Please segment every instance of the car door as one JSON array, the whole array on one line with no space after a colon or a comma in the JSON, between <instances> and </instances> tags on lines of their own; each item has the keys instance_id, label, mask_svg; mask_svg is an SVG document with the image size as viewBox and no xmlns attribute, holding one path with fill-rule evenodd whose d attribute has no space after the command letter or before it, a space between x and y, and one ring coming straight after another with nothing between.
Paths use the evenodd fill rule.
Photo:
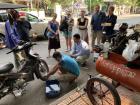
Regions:
<instances>
[{"instance_id":1,"label":"car door","mask_svg":"<svg viewBox=\"0 0 140 105\"><path fill-rule=\"evenodd\" d=\"M37 36L45 34L44 33L44 26L43 26L41 21L35 16L30 14L27 14L27 18L30 23L31 23L32 28L30 32L31 37L33 35L37 35Z\"/></svg>"}]
</instances>

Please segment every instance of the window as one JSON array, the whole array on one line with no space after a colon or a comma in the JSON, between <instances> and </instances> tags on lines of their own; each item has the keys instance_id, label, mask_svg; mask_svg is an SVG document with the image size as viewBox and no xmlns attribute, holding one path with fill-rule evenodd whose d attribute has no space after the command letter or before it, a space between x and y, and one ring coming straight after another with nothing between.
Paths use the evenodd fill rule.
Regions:
<instances>
[{"instance_id":1,"label":"window","mask_svg":"<svg viewBox=\"0 0 140 105\"><path fill-rule=\"evenodd\" d=\"M30 22L38 22L39 21L37 17L30 14L27 14L27 20Z\"/></svg>"},{"instance_id":2,"label":"window","mask_svg":"<svg viewBox=\"0 0 140 105\"><path fill-rule=\"evenodd\" d=\"M8 15L5 13L0 13L0 22L6 22L8 19Z\"/></svg>"}]
</instances>

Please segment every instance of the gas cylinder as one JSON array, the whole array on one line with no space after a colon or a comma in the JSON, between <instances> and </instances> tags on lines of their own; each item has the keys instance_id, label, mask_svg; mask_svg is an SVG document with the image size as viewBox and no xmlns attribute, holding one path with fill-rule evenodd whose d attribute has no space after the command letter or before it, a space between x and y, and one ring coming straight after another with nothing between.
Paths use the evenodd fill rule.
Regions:
<instances>
[{"instance_id":1,"label":"gas cylinder","mask_svg":"<svg viewBox=\"0 0 140 105\"><path fill-rule=\"evenodd\" d=\"M96 70L100 73L118 82L123 85L124 85L129 88L135 91L136 91L140 92L140 69L133 69L129 68L125 65L127 62L122 56L114 53L110 53L109 56L110 57L106 59L102 56L99 57L96 62Z\"/></svg>"}]
</instances>

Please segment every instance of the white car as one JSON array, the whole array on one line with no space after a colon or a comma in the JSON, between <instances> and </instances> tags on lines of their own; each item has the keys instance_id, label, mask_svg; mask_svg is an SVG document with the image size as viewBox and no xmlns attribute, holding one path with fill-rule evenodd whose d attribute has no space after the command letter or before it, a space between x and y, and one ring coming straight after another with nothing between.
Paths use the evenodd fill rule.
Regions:
<instances>
[{"instance_id":1,"label":"white car","mask_svg":"<svg viewBox=\"0 0 140 105\"><path fill-rule=\"evenodd\" d=\"M30 37L44 37L46 34L47 30L47 26L48 22L44 20L38 19L39 18L29 13L24 12L26 13L26 17L27 19L31 24L32 29L30 31ZM8 17L6 12L2 12L4 13L0 13L0 49L2 47L4 43L5 31L5 22L8 18Z\"/></svg>"}]
</instances>

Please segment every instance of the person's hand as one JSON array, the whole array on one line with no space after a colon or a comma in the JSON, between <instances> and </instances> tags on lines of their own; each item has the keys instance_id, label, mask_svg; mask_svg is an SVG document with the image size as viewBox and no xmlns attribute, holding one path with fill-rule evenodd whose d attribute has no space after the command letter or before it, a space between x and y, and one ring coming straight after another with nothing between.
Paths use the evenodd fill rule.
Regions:
<instances>
[{"instance_id":1,"label":"person's hand","mask_svg":"<svg viewBox=\"0 0 140 105\"><path fill-rule=\"evenodd\" d=\"M73 58L77 57L74 55L73 55L69 55Z\"/></svg>"},{"instance_id":2,"label":"person's hand","mask_svg":"<svg viewBox=\"0 0 140 105\"><path fill-rule=\"evenodd\" d=\"M50 75L47 74L45 77L46 80L48 80L50 76Z\"/></svg>"}]
</instances>

